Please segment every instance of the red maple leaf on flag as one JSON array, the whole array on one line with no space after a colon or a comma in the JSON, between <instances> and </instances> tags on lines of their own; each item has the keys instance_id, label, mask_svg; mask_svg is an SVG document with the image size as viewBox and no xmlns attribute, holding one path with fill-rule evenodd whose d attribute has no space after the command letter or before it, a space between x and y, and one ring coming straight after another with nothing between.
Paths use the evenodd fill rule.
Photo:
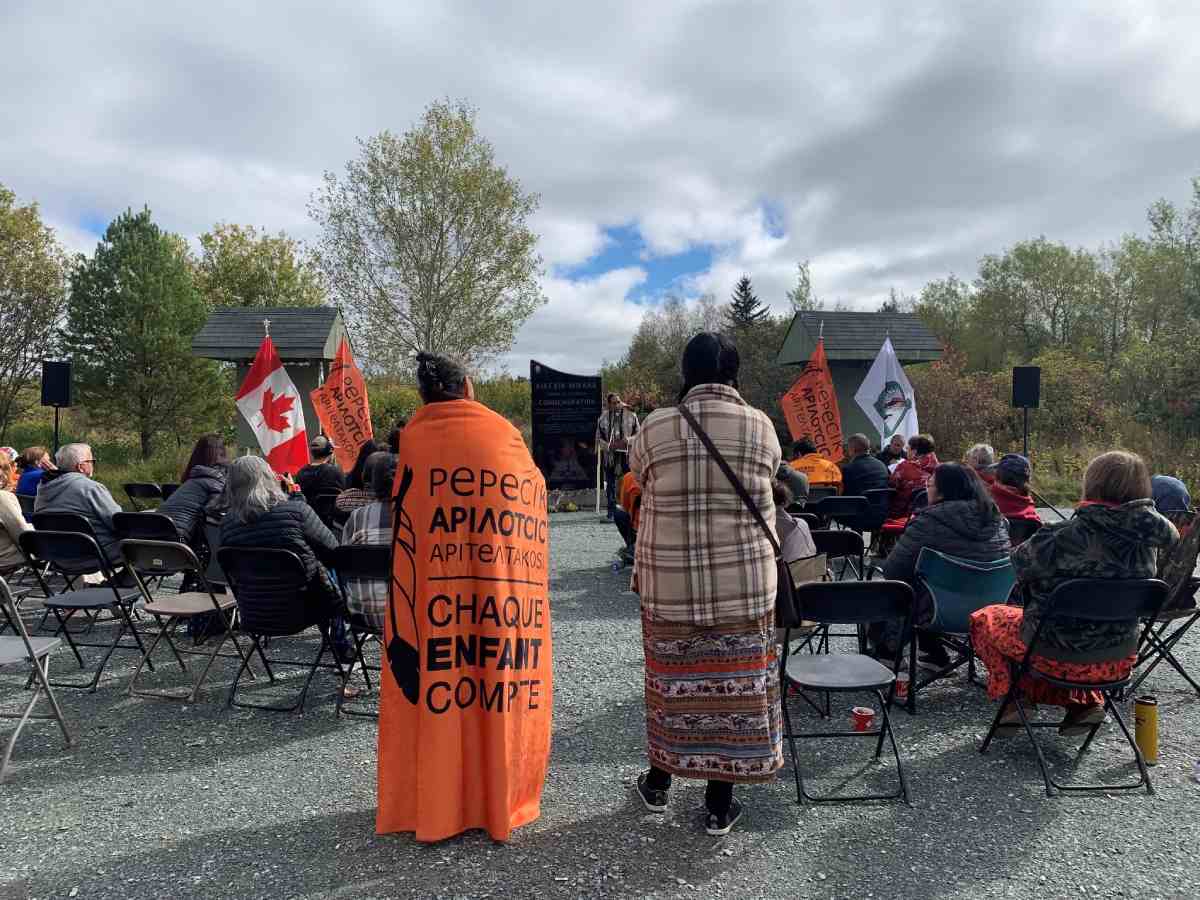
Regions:
<instances>
[{"instance_id":1,"label":"red maple leaf on flag","mask_svg":"<svg viewBox=\"0 0 1200 900\"><path fill-rule=\"evenodd\" d=\"M293 409L294 398L286 394L276 397L269 388L264 391L260 410L267 428L273 431L280 432L286 431L290 427L288 419L286 414Z\"/></svg>"}]
</instances>

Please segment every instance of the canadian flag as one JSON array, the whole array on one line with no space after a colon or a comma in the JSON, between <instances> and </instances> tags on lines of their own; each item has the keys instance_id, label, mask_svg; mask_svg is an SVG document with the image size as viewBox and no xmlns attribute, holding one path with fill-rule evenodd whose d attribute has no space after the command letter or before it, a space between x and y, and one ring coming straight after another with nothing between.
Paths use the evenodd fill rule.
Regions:
<instances>
[{"instance_id":1,"label":"canadian flag","mask_svg":"<svg viewBox=\"0 0 1200 900\"><path fill-rule=\"evenodd\" d=\"M262 342L247 376L236 395L236 405L254 432L268 463L277 474L294 474L309 462L308 440L299 392L285 370L271 339L268 335Z\"/></svg>"}]
</instances>

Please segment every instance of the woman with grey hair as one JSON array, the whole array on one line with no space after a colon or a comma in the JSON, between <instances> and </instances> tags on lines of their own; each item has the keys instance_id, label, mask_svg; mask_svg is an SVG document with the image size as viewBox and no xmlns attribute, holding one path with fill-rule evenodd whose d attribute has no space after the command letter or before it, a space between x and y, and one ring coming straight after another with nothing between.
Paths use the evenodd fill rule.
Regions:
<instances>
[{"instance_id":1,"label":"woman with grey hair","mask_svg":"<svg viewBox=\"0 0 1200 900\"><path fill-rule=\"evenodd\" d=\"M977 443L968 450L964 461L989 485L994 482L996 465L995 450L991 445L984 443Z\"/></svg>"},{"instance_id":2,"label":"woman with grey hair","mask_svg":"<svg viewBox=\"0 0 1200 900\"><path fill-rule=\"evenodd\" d=\"M289 496L281 489L277 476L265 460L254 456L242 456L229 465L226 488L229 511L220 525L220 547L251 547L288 550L296 554L303 564L308 578L307 588L302 597L303 602L331 612L340 612L342 605L339 593L326 567L333 564L338 541L298 492ZM344 623L334 621L334 644L340 658L354 659L353 647L345 635Z\"/></svg>"}]
</instances>

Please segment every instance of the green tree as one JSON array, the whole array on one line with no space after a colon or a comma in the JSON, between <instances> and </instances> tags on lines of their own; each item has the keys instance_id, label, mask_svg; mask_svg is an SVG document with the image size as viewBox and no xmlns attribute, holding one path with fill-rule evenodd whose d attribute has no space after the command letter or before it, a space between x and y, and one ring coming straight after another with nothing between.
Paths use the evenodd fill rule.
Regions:
<instances>
[{"instance_id":1,"label":"green tree","mask_svg":"<svg viewBox=\"0 0 1200 900\"><path fill-rule=\"evenodd\" d=\"M0 440L4 440L10 423L25 412L30 405L28 387L38 374L41 361L55 354L57 329L65 304L66 258L52 231L42 223L36 203L18 207L14 193L0 185Z\"/></svg>"},{"instance_id":2,"label":"green tree","mask_svg":"<svg viewBox=\"0 0 1200 900\"><path fill-rule=\"evenodd\" d=\"M824 308L824 303L817 298L812 287L810 264L808 260L797 263L797 283L795 287L787 292L786 296L794 312L805 312L819 310Z\"/></svg>"},{"instance_id":3,"label":"green tree","mask_svg":"<svg viewBox=\"0 0 1200 900\"><path fill-rule=\"evenodd\" d=\"M411 352L422 349L452 354L474 364L510 349L520 326L545 299L540 290L541 259L536 252L537 235L527 225L539 202L495 161L492 145L477 131L475 109L463 103L433 103L416 126L398 138L387 131L360 143L360 157L347 163L344 178L326 172L323 188L314 195L309 212L322 230L314 255L337 302L363 338L360 342L371 365L390 372L408 369Z\"/></svg>"},{"instance_id":4,"label":"green tree","mask_svg":"<svg viewBox=\"0 0 1200 900\"><path fill-rule=\"evenodd\" d=\"M252 226L219 223L199 238L202 251L196 266L196 282L201 295L210 305L223 307L318 306L325 302L325 293L319 271L305 259L296 241L282 231L275 235L260 232Z\"/></svg>"},{"instance_id":5,"label":"green tree","mask_svg":"<svg viewBox=\"0 0 1200 900\"><path fill-rule=\"evenodd\" d=\"M159 229L147 208L139 212L125 211L110 224L92 259L79 256L70 278L65 347L74 359L78 399L99 426L136 432L143 460L152 456L156 438L167 432L183 437L184 431L208 423L220 407L224 393L215 364L190 354L191 339L205 320L207 309L193 281L191 264L184 239Z\"/></svg>"},{"instance_id":6,"label":"green tree","mask_svg":"<svg viewBox=\"0 0 1200 900\"><path fill-rule=\"evenodd\" d=\"M726 324L735 331L756 325L769 317L770 311L757 297L753 291L751 280L748 275L743 275L736 285L726 312Z\"/></svg>"}]
</instances>

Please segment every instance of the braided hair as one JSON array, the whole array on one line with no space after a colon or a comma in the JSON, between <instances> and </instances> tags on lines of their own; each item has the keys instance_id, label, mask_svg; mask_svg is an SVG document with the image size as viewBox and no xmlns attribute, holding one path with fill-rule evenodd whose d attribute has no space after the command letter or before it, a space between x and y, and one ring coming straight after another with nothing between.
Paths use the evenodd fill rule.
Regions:
<instances>
[{"instance_id":1,"label":"braided hair","mask_svg":"<svg viewBox=\"0 0 1200 900\"><path fill-rule=\"evenodd\" d=\"M421 351L416 356L418 389L422 399L426 403L463 399L466 395L467 372L461 363L447 356Z\"/></svg>"}]
</instances>

